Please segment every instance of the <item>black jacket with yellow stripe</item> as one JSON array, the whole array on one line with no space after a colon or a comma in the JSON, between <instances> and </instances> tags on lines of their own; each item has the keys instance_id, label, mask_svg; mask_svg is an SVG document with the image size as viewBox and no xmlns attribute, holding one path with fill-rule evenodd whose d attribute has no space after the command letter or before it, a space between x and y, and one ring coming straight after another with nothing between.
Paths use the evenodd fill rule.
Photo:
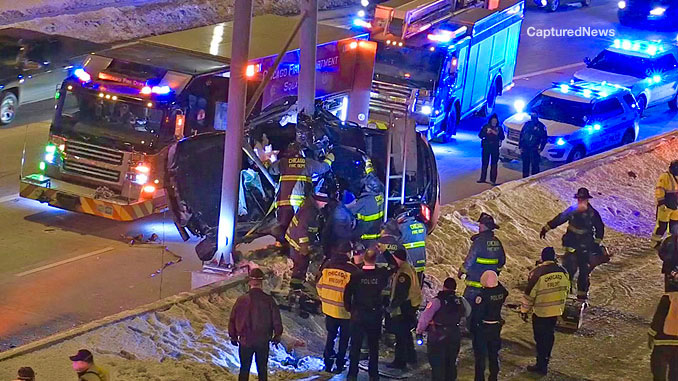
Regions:
<instances>
[{"instance_id":1,"label":"black jacket with yellow stripe","mask_svg":"<svg viewBox=\"0 0 678 381\"><path fill-rule=\"evenodd\" d=\"M653 318L649 331L649 335L653 337L655 346L674 346L678 347L678 292L667 292L660 300Z\"/></svg>"}]
</instances>

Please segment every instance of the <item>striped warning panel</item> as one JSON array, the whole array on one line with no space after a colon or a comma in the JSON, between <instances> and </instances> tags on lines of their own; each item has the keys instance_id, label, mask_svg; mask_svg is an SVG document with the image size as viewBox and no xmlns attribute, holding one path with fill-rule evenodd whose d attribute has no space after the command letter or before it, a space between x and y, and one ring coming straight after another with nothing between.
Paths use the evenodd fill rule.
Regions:
<instances>
[{"instance_id":1,"label":"striped warning panel","mask_svg":"<svg viewBox=\"0 0 678 381\"><path fill-rule=\"evenodd\" d=\"M77 196L62 192L61 194L75 202L62 203L57 196L60 192L56 190L42 187L37 185L22 182L20 189L20 196L26 198L32 199L47 203L52 206L63 209L97 216L119 221L131 221L151 215L157 210L164 209L163 200L146 200L127 205L122 205L103 200L97 200L90 198L81 196Z\"/></svg>"}]
</instances>

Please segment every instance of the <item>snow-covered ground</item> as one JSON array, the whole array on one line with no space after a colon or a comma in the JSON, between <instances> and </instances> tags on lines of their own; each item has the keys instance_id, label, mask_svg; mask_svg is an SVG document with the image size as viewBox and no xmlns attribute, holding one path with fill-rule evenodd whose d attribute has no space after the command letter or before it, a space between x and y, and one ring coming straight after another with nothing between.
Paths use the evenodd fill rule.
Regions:
<instances>
[{"instance_id":1,"label":"snow-covered ground","mask_svg":"<svg viewBox=\"0 0 678 381\"><path fill-rule=\"evenodd\" d=\"M555 379L585 379L608 380L622 367L627 375L622 379L647 380L647 351L637 347L639 342L644 344L647 319L661 283L656 257L649 248L649 235L653 225L654 211L653 188L656 179L678 152L678 133L545 173L535 178L508 183L478 195L444 207L439 225L428 242L429 253L428 274L436 285L446 276L456 272L469 246L469 238L477 228L474 221L482 211L493 214L501 227L497 233L507 250L508 264L500 279L512 292L509 302L517 301L528 270L532 267L542 247L550 244L560 249L560 238L563 228L550 232L547 241L540 240L537 234L544 223L571 203L573 195L580 186L588 187L594 198L591 202L601 213L608 228L604 242L614 254L612 262L595 271L593 278L593 306L581 335L557 339L570 343L563 354L557 345L554 357ZM17 367L29 365L51 380L68 379L70 372L67 356L81 347L92 348L101 363L111 369L117 380L187 380L234 379L232 373L237 367L236 348L230 345L226 331L230 306L243 289L234 289L176 305L165 311L155 312L103 327L70 340L0 363L0 379L8 379ZM295 348L295 357L322 353L323 330L321 318L301 319L291 313L284 313L285 341L288 350ZM531 356L529 350L520 361L513 358L526 351L514 345L522 340L529 349L529 333L517 318L505 312L508 323L503 335L511 344L503 353L517 364ZM289 268L285 261L270 258L262 261L263 266L273 266L277 278ZM285 370L281 363L288 355L281 351L274 354L273 368ZM275 379L299 379L302 375L284 371L276 373ZM311 360L303 369L317 370L319 360ZM608 358L608 366L600 366L596 356ZM567 357L582 364L573 370ZM578 377L564 377L564 371L578 373ZM580 346L592 353L582 358ZM515 365L509 361L504 369Z\"/></svg>"},{"instance_id":2,"label":"snow-covered ground","mask_svg":"<svg viewBox=\"0 0 678 381\"><path fill-rule=\"evenodd\" d=\"M29 0L27 4L23 0L9 4L11 0L0 0L0 26L12 26L36 30L52 34L58 34L100 42L113 42L124 41L155 34L159 34L227 21L232 17L234 0L53 0ZM254 0L254 12L258 14L266 13L291 14L298 12L299 0ZM320 10L356 4L357 0L319 0Z\"/></svg>"}]
</instances>

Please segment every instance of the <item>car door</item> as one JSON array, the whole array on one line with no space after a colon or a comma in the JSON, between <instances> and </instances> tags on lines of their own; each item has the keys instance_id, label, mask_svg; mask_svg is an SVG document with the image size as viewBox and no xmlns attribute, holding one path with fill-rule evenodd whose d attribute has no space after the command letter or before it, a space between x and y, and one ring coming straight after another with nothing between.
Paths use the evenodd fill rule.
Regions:
<instances>
[{"instance_id":1,"label":"car door","mask_svg":"<svg viewBox=\"0 0 678 381\"><path fill-rule=\"evenodd\" d=\"M602 100L594 105L592 121L587 128L592 128L588 131L591 136L591 145L592 151L601 151L619 144L627 127L633 124L634 119L627 113L618 98L613 97L611 98Z\"/></svg>"},{"instance_id":2,"label":"car door","mask_svg":"<svg viewBox=\"0 0 678 381\"><path fill-rule=\"evenodd\" d=\"M658 103L671 100L676 95L676 91L678 84L678 63L672 53L670 53L657 58L653 62L651 72L659 76L659 83L655 83L655 86L652 88L651 93L652 104Z\"/></svg>"},{"instance_id":3,"label":"car door","mask_svg":"<svg viewBox=\"0 0 678 381\"><path fill-rule=\"evenodd\" d=\"M61 47L58 40L42 40L40 41L33 41L26 44L26 51L22 58L22 73L24 80L21 90L21 102L22 104L35 102L53 98L58 87L67 75L66 63L61 60L58 55Z\"/></svg>"}]
</instances>

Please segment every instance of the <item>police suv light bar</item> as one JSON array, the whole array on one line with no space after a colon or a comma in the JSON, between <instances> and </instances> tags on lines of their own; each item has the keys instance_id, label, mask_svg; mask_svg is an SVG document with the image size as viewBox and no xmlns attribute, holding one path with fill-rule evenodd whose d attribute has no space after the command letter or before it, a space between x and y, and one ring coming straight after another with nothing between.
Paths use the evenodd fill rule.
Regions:
<instances>
[{"instance_id":1,"label":"police suv light bar","mask_svg":"<svg viewBox=\"0 0 678 381\"><path fill-rule=\"evenodd\" d=\"M665 47L663 43L658 41L630 40L628 39L615 39L611 47L617 49L628 51L633 51L638 52L645 53L652 56L660 52L665 51Z\"/></svg>"}]
</instances>

